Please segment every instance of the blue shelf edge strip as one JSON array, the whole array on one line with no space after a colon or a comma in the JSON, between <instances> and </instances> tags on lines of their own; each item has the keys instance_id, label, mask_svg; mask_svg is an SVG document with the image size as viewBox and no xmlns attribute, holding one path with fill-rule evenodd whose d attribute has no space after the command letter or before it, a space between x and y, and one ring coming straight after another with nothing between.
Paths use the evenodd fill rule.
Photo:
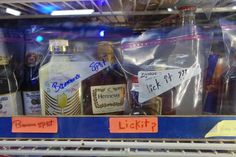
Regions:
<instances>
[{"instance_id":1,"label":"blue shelf edge strip","mask_svg":"<svg viewBox=\"0 0 236 157\"><path fill-rule=\"evenodd\" d=\"M109 117L58 117L58 133L41 133L12 133L11 130L12 128L11 117L0 117L0 138L72 138L95 139L109 138L135 139L142 138L158 139L162 138L171 139L203 139L208 132L219 122L223 120L236 120L236 116L234 117L229 117L225 116L219 117L218 116L214 117L210 116L210 117L201 116L197 117L166 117L162 116L158 118L158 133L110 133L109 128ZM224 138L223 136L219 138Z\"/></svg>"}]
</instances>

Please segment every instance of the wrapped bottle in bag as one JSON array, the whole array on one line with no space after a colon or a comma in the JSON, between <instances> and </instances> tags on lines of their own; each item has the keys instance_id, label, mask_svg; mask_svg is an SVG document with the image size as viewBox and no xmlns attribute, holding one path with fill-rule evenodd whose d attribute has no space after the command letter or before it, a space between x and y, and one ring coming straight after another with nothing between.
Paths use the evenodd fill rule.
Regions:
<instances>
[{"instance_id":1,"label":"wrapped bottle in bag","mask_svg":"<svg viewBox=\"0 0 236 157\"><path fill-rule=\"evenodd\" d=\"M201 114L202 112L203 77L204 71L207 66L205 58L207 58L211 45L211 33L207 33L193 25L187 25L179 28L175 28L163 35L158 30L148 31L137 37L124 38L116 47L116 55L121 65L127 76L128 82L129 96L130 104L133 109L132 113L149 114L182 114L186 115Z\"/></svg>"},{"instance_id":2,"label":"wrapped bottle in bag","mask_svg":"<svg viewBox=\"0 0 236 157\"><path fill-rule=\"evenodd\" d=\"M101 42L98 42L96 54L98 61L104 62L101 65L100 62L92 62L91 66L95 72L98 67L105 66L105 64L109 64L109 66L99 72L98 72L82 81L82 85L83 101L84 114L90 115L95 114L93 115L100 114L108 114L112 115L117 114L124 114L125 109L126 97L126 82L124 74L121 70L119 66L116 62L113 52L112 43L110 42L105 41Z\"/></svg>"},{"instance_id":3,"label":"wrapped bottle in bag","mask_svg":"<svg viewBox=\"0 0 236 157\"><path fill-rule=\"evenodd\" d=\"M39 88L39 78L38 73L41 57L36 53L27 53L25 57L25 58L24 79L22 87L22 91L24 106L24 114L29 115L41 115L40 95Z\"/></svg>"},{"instance_id":4,"label":"wrapped bottle in bag","mask_svg":"<svg viewBox=\"0 0 236 157\"><path fill-rule=\"evenodd\" d=\"M39 71L40 85L41 106L43 115L80 115L82 110L81 107L80 90L79 86L80 82L79 83L80 76L79 72L76 70L76 66L72 60L74 55L68 52L68 47L69 45L68 40L55 39L57 40L50 40L49 42L50 58L49 62L41 66Z\"/></svg>"},{"instance_id":5,"label":"wrapped bottle in bag","mask_svg":"<svg viewBox=\"0 0 236 157\"><path fill-rule=\"evenodd\" d=\"M22 106L20 96L18 92L18 85L17 80L13 71L12 66L11 66L9 57L0 55L0 116L4 116L21 115L22 113Z\"/></svg>"}]
</instances>

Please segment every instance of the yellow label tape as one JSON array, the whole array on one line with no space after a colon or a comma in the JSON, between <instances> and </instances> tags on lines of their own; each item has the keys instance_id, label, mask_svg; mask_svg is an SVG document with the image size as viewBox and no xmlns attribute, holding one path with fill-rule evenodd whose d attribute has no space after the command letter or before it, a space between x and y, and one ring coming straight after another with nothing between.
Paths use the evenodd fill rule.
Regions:
<instances>
[{"instance_id":1,"label":"yellow label tape","mask_svg":"<svg viewBox=\"0 0 236 157\"><path fill-rule=\"evenodd\" d=\"M224 136L225 137L229 137L236 136L236 120L224 120L220 122L215 125L205 136L205 138L212 137L220 137Z\"/></svg>"}]
</instances>

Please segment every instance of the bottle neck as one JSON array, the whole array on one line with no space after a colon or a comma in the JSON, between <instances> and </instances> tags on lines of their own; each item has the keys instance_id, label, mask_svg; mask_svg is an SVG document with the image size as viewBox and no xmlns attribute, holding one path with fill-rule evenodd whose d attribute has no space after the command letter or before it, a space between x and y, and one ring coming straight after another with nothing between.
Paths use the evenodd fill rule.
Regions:
<instances>
[{"instance_id":1,"label":"bottle neck","mask_svg":"<svg viewBox=\"0 0 236 157\"><path fill-rule=\"evenodd\" d=\"M182 26L187 25L195 25L196 23L195 8L193 7L188 7L188 9L186 9L180 10L180 23Z\"/></svg>"},{"instance_id":2,"label":"bottle neck","mask_svg":"<svg viewBox=\"0 0 236 157\"><path fill-rule=\"evenodd\" d=\"M105 61L110 63L113 64L115 63L115 58L113 54L109 53L105 53L103 54L99 54L99 60L105 60Z\"/></svg>"}]
</instances>

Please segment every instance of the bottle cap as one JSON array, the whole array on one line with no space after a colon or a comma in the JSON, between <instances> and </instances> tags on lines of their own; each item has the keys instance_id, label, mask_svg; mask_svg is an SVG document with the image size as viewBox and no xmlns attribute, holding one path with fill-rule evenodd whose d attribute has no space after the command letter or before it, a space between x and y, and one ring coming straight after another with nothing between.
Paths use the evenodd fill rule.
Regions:
<instances>
[{"instance_id":1,"label":"bottle cap","mask_svg":"<svg viewBox=\"0 0 236 157\"><path fill-rule=\"evenodd\" d=\"M62 52L66 52L66 49L69 45L68 40L60 39L52 39L54 40L49 40L49 48L50 52L54 52L56 50Z\"/></svg>"},{"instance_id":2,"label":"bottle cap","mask_svg":"<svg viewBox=\"0 0 236 157\"><path fill-rule=\"evenodd\" d=\"M98 42L97 53L104 54L113 54L112 42L106 41L101 41L103 42Z\"/></svg>"},{"instance_id":3,"label":"bottle cap","mask_svg":"<svg viewBox=\"0 0 236 157\"><path fill-rule=\"evenodd\" d=\"M104 41L100 42L98 42L97 50L98 56L99 59L101 60L105 59L108 62L113 63L115 62L115 58L113 52L112 42Z\"/></svg>"}]
</instances>

